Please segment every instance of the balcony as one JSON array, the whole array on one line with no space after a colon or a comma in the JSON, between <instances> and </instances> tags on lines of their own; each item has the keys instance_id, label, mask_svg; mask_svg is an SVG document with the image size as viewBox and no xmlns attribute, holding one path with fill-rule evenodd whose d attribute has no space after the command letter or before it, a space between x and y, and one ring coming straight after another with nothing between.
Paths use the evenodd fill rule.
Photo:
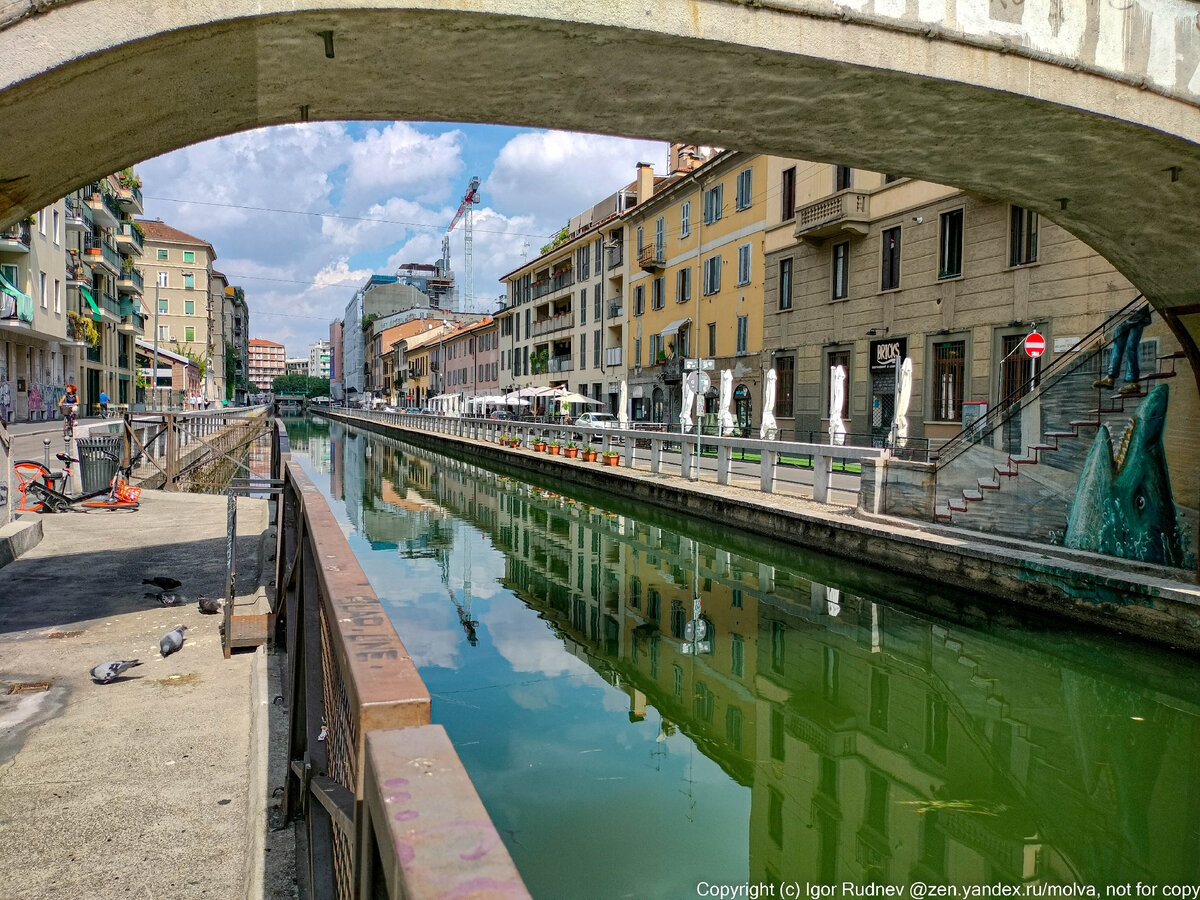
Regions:
<instances>
[{"instance_id":1,"label":"balcony","mask_svg":"<svg viewBox=\"0 0 1200 900\"><path fill-rule=\"evenodd\" d=\"M0 252L25 254L30 252L31 228L28 221L23 221L12 225L0 232Z\"/></svg>"},{"instance_id":2,"label":"balcony","mask_svg":"<svg viewBox=\"0 0 1200 900\"><path fill-rule=\"evenodd\" d=\"M662 364L662 375L664 383L678 383L682 380L683 368L683 357L674 357L666 360Z\"/></svg>"},{"instance_id":3,"label":"balcony","mask_svg":"<svg viewBox=\"0 0 1200 900\"><path fill-rule=\"evenodd\" d=\"M651 272L661 271L665 266L665 262L663 249L655 245L644 246L638 256L638 264L640 268L646 271Z\"/></svg>"},{"instance_id":4,"label":"balcony","mask_svg":"<svg viewBox=\"0 0 1200 900\"><path fill-rule=\"evenodd\" d=\"M116 323L119 323L122 317L121 306L121 301L106 292L100 291L94 291L93 295L96 299L103 315L109 318Z\"/></svg>"},{"instance_id":5,"label":"balcony","mask_svg":"<svg viewBox=\"0 0 1200 900\"><path fill-rule=\"evenodd\" d=\"M129 315L123 316L121 320L117 325L118 331L122 333L136 336L140 336L144 335L145 321L146 317L136 310Z\"/></svg>"},{"instance_id":6,"label":"balcony","mask_svg":"<svg viewBox=\"0 0 1200 900\"><path fill-rule=\"evenodd\" d=\"M537 337L571 328L573 324L573 315L570 311L536 321L531 323L531 337Z\"/></svg>"},{"instance_id":7,"label":"balcony","mask_svg":"<svg viewBox=\"0 0 1200 900\"><path fill-rule=\"evenodd\" d=\"M794 234L796 238L816 243L828 238L843 234L865 235L868 231L870 218L870 194L848 189L797 209Z\"/></svg>"},{"instance_id":8,"label":"balcony","mask_svg":"<svg viewBox=\"0 0 1200 900\"><path fill-rule=\"evenodd\" d=\"M101 228L110 229L118 227L120 219L120 209L115 198L109 193L104 191L100 182L96 182L84 189L85 199L86 204L92 213L95 224Z\"/></svg>"},{"instance_id":9,"label":"balcony","mask_svg":"<svg viewBox=\"0 0 1200 900\"><path fill-rule=\"evenodd\" d=\"M607 318L610 319L618 319L623 318L624 311L623 310L623 303L612 303L609 307Z\"/></svg>"},{"instance_id":10,"label":"balcony","mask_svg":"<svg viewBox=\"0 0 1200 900\"><path fill-rule=\"evenodd\" d=\"M132 222L123 222L115 235L117 248L121 252L129 256L141 256L143 252L143 238L141 232L134 228Z\"/></svg>"},{"instance_id":11,"label":"balcony","mask_svg":"<svg viewBox=\"0 0 1200 900\"><path fill-rule=\"evenodd\" d=\"M623 244L619 244L606 250L607 256L607 269L613 269L623 264Z\"/></svg>"},{"instance_id":12,"label":"balcony","mask_svg":"<svg viewBox=\"0 0 1200 900\"><path fill-rule=\"evenodd\" d=\"M144 212L142 194L139 187L133 184L120 183L118 188L117 197L119 204L127 213L140 215Z\"/></svg>"},{"instance_id":13,"label":"balcony","mask_svg":"<svg viewBox=\"0 0 1200 900\"><path fill-rule=\"evenodd\" d=\"M130 358L128 354L118 354L118 368L127 370L130 366Z\"/></svg>"},{"instance_id":14,"label":"balcony","mask_svg":"<svg viewBox=\"0 0 1200 900\"><path fill-rule=\"evenodd\" d=\"M549 358L547 362L547 372L556 373L573 371L573 359L569 356L557 356Z\"/></svg>"},{"instance_id":15,"label":"balcony","mask_svg":"<svg viewBox=\"0 0 1200 900\"><path fill-rule=\"evenodd\" d=\"M90 264L85 262L76 251L70 250L65 261L65 270L67 285L73 287L81 285L90 286L92 282L92 272Z\"/></svg>"},{"instance_id":16,"label":"balcony","mask_svg":"<svg viewBox=\"0 0 1200 900\"><path fill-rule=\"evenodd\" d=\"M92 212L82 200L70 197L64 201L65 207L65 224L67 232L76 231L82 231L91 232L94 228Z\"/></svg>"},{"instance_id":17,"label":"balcony","mask_svg":"<svg viewBox=\"0 0 1200 900\"><path fill-rule=\"evenodd\" d=\"M93 236L85 250L84 258L87 263L93 266L99 264L110 271L113 276L120 276L122 266L120 256L112 242L106 239Z\"/></svg>"},{"instance_id":18,"label":"balcony","mask_svg":"<svg viewBox=\"0 0 1200 900\"><path fill-rule=\"evenodd\" d=\"M133 268L129 269L122 268L122 272L118 279L117 284L118 292L122 294L142 296L143 291L143 277L138 269Z\"/></svg>"},{"instance_id":19,"label":"balcony","mask_svg":"<svg viewBox=\"0 0 1200 900\"><path fill-rule=\"evenodd\" d=\"M88 346L86 350L86 357L87 361L97 363L101 362L101 351L99 347L92 347Z\"/></svg>"},{"instance_id":20,"label":"balcony","mask_svg":"<svg viewBox=\"0 0 1200 900\"><path fill-rule=\"evenodd\" d=\"M556 272L550 281L550 293L572 286L575 282L575 278L573 268Z\"/></svg>"},{"instance_id":21,"label":"balcony","mask_svg":"<svg viewBox=\"0 0 1200 900\"><path fill-rule=\"evenodd\" d=\"M605 349L605 367L622 366L623 347L611 347Z\"/></svg>"}]
</instances>

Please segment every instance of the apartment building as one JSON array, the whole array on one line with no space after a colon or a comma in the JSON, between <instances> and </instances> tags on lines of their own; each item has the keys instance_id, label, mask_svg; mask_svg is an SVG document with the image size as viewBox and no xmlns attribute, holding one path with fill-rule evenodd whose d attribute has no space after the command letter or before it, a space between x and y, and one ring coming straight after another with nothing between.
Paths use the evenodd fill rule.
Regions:
<instances>
[{"instance_id":1,"label":"apartment building","mask_svg":"<svg viewBox=\"0 0 1200 900\"><path fill-rule=\"evenodd\" d=\"M286 351L284 345L263 339L249 339L248 377L254 393L262 393L271 392L273 379L287 374L286 363Z\"/></svg>"},{"instance_id":2,"label":"apartment building","mask_svg":"<svg viewBox=\"0 0 1200 900\"><path fill-rule=\"evenodd\" d=\"M307 374L311 377L330 378L330 341L322 339L315 342L309 346Z\"/></svg>"},{"instance_id":3,"label":"apartment building","mask_svg":"<svg viewBox=\"0 0 1200 900\"><path fill-rule=\"evenodd\" d=\"M308 357L287 357L285 361L286 375L302 375L307 376L308 373L309 361Z\"/></svg>"},{"instance_id":4,"label":"apartment building","mask_svg":"<svg viewBox=\"0 0 1200 900\"><path fill-rule=\"evenodd\" d=\"M406 407L425 407L430 398L442 394L438 343L457 328L452 323L428 321L414 323L423 326L414 334L400 339L394 344L395 360L395 372L403 376L403 384L397 386L397 404L402 403Z\"/></svg>"},{"instance_id":5,"label":"apartment building","mask_svg":"<svg viewBox=\"0 0 1200 900\"><path fill-rule=\"evenodd\" d=\"M248 402L249 340L249 311L242 287L228 286L225 290L225 300L221 317L225 320L226 340L224 348L223 363L225 374L225 388L224 399L242 405Z\"/></svg>"},{"instance_id":6,"label":"apartment building","mask_svg":"<svg viewBox=\"0 0 1200 900\"><path fill-rule=\"evenodd\" d=\"M465 325L445 336L438 349L440 363L444 364L444 383L441 394L458 395L459 409L467 409L467 401L475 397L496 395L499 391L499 370L498 329L494 319L487 317L481 321Z\"/></svg>"},{"instance_id":7,"label":"apartment building","mask_svg":"<svg viewBox=\"0 0 1200 900\"><path fill-rule=\"evenodd\" d=\"M330 396L335 401L344 400L345 396L343 377L343 364L342 359L344 326L342 320L335 320L330 325L329 333L330 359Z\"/></svg>"}]
</instances>

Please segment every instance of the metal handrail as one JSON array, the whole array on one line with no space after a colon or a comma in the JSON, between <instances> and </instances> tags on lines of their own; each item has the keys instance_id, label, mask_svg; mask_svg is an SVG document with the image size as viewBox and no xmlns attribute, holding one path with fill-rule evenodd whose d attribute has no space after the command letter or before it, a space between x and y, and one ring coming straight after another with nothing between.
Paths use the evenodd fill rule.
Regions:
<instances>
[{"instance_id":1,"label":"metal handrail","mask_svg":"<svg viewBox=\"0 0 1200 900\"><path fill-rule=\"evenodd\" d=\"M1078 341L1067 351L1057 355L1051 364L1017 386L993 408L940 447L934 455L938 464L945 464L986 436L992 433L1013 415L1027 406L1040 396L1062 369L1076 361L1073 351L1086 348L1098 343L1101 347L1106 341L1105 336L1115 324L1126 318L1145 296L1140 293L1119 310Z\"/></svg>"}]
</instances>

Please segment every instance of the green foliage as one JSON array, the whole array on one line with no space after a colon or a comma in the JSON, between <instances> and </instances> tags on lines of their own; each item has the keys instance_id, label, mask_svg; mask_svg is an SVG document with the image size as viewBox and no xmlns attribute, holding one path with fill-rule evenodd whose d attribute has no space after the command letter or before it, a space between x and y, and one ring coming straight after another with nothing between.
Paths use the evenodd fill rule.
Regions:
<instances>
[{"instance_id":1,"label":"green foliage","mask_svg":"<svg viewBox=\"0 0 1200 900\"><path fill-rule=\"evenodd\" d=\"M277 376L273 379L271 387L272 391L277 394L300 394L308 398L329 396L330 388L329 379L316 377L300 374Z\"/></svg>"},{"instance_id":2,"label":"green foliage","mask_svg":"<svg viewBox=\"0 0 1200 900\"><path fill-rule=\"evenodd\" d=\"M234 394L238 353L233 343L226 341L224 351L224 364L226 391L226 399L232 399Z\"/></svg>"},{"instance_id":3,"label":"green foliage","mask_svg":"<svg viewBox=\"0 0 1200 900\"><path fill-rule=\"evenodd\" d=\"M174 342L173 351L188 358L191 362L197 366L201 380L204 380L207 370L207 359L202 355L193 351L184 349L179 342Z\"/></svg>"},{"instance_id":4,"label":"green foliage","mask_svg":"<svg viewBox=\"0 0 1200 900\"><path fill-rule=\"evenodd\" d=\"M546 371L548 366L549 353L546 347L530 355L530 369L533 374L540 374Z\"/></svg>"},{"instance_id":5,"label":"green foliage","mask_svg":"<svg viewBox=\"0 0 1200 900\"><path fill-rule=\"evenodd\" d=\"M379 314L373 313L363 317L361 327L363 331L367 331L371 326L380 316Z\"/></svg>"},{"instance_id":6,"label":"green foliage","mask_svg":"<svg viewBox=\"0 0 1200 900\"><path fill-rule=\"evenodd\" d=\"M559 233L547 244L540 248L540 253L544 254L559 246L567 241L569 232L567 226L563 226Z\"/></svg>"}]
</instances>

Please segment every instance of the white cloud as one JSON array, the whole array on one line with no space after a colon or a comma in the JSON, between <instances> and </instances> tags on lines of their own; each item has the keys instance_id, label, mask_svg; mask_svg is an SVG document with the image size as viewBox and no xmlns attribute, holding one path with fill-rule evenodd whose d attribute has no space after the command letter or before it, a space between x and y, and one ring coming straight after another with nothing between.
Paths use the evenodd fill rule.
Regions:
<instances>
[{"instance_id":1,"label":"white cloud","mask_svg":"<svg viewBox=\"0 0 1200 900\"><path fill-rule=\"evenodd\" d=\"M382 193L406 192L422 203L444 198L452 177L462 172L461 132L456 130L437 135L424 134L408 123L390 123L383 129L370 129L361 140L355 141L350 149L345 195L351 205L363 202L370 204Z\"/></svg>"}]
</instances>

